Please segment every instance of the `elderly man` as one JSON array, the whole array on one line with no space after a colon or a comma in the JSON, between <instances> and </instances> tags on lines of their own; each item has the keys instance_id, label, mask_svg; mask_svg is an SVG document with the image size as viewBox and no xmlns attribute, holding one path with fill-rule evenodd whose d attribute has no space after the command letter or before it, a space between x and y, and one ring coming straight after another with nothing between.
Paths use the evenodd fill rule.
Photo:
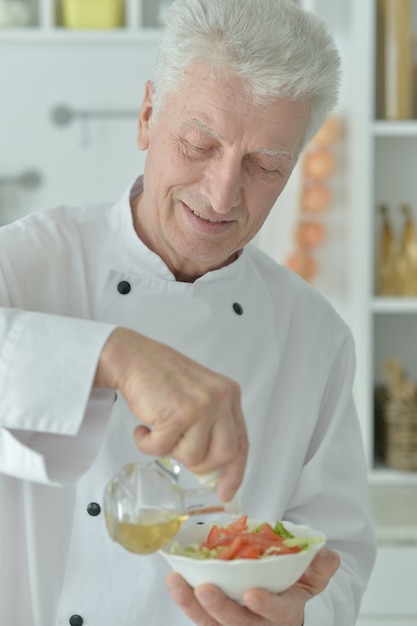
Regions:
<instances>
[{"instance_id":1,"label":"elderly man","mask_svg":"<svg viewBox=\"0 0 417 626\"><path fill-rule=\"evenodd\" d=\"M301 152L336 103L340 59L324 26L289 0L173 0L153 80L146 85L138 126L138 149L147 151L145 170L115 205L76 208L64 207L30 216L0 231L1 360L0 369L1 609L4 623L22 626L79 625L168 626L197 625L353 626L374 558L365 462L351 392L355 361L350 333L339 317L314 289L250 245L285 186ZM101 506L104 484L127 462L165 453L177 458L191 474L220 470L219 497L228 501L239 487L245 513L262 520L287 519L325 531L329 542L302 578L289 590L276 596L260 589L247 591L242 607L208 584L192 590L176 573L169 574L160 556L139 557L127 552L107 537Z\"/></svg>"}]
</instances>

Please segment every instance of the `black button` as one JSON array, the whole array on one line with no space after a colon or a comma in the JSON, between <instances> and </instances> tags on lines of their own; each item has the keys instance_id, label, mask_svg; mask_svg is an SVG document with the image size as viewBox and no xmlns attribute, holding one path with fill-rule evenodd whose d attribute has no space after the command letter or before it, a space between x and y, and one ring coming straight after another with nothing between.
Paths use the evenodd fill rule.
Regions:
<instances>
[{"instance_id":1,"label":"black button","mask_svg":"<svg viewBox=\"0 0 417 626\"><path fill-rule=\"evenodd\" d=\"M83 618L79 615L74 614L74 615L71 616L69 620L69 624L72 626L82 626L83 624Z\"/></svg>"},{"instance_id":2,"label":"black button","mask_svg":"<svg viewBox=\"0 0 417 626\"><path fill-rule=\"evenodd\" d=\"M120 294L125 295L129 293L131 289L131 286L129 282L127 281L120 281L117 286L117 289Z\"/></svg>"},{"instance_id":3,"label":"black button","mask_svg":"<svg viewBox=\"0 0 417 626\"><path fill-rule=\"evenodd\" d=\"M237 315L242 315L244 311L242 305L236 302L234 303L233 304L233 309Z\"/></svg>"},{"instance_id":4,"label":"black button","mask_svg":"<svg viewBox=\"0 0 417 626\"><path fill-rule=\"evenodd\" d=\"M101 512L101 508L99 504L94 502L92 502L88 504L87 509L88 514L92 516L98 516L100 513Z\"/></svg>"}]
</instances>

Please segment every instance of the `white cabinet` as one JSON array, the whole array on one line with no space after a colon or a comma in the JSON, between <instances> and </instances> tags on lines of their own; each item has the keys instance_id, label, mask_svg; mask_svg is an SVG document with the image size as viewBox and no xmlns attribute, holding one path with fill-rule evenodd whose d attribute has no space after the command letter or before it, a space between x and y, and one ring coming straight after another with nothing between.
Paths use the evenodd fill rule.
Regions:
<instances>
[{"instance_id":1,"label":"white cabinet","mask_svg":"<svg viewBox=\"0 0 417 626\"><path fill-rule=\"evenodd\" d=\"M404 487L395 486L389 487L372 487L370 493L378 543L376 563L363 599L360 616L357 626L378 626L417 625L417 489L413 487Z\"/></svg>"},{"instance_id":2,"label":"white cabinet","mask_svg":"<svg viewBox=\"0 0 417 626\"><path fill-rule=\"evenodd\" d=\"M376 564L366 593L363 599L359 624L379 626L401 624L417 624L417 543L381 545L378 550Z\"/></svg>"},{"instance_id":3,"label":"white cabinet","mask_svg":"<svg viewBox=\"0 0 417 626\"><path fill-rule=\"evenodd\" d=\"M357 361L356 398L368 457L371 483L417 484L417 473L393 470L384 466L377 457L375 446L374 403L374 388L382 383L382 365L386 358L396 357L404 363L411 378L417 381L417 297L386 297L377 295L376 281L380 231L380 215L377 208L385 203L391 211L392 221L397 234L402 226L401 205L408 204L417 224L417 182L415 166L417 158L417 120L389 121L377 119L377 103L376 90L378 66L377 39L377 0L354 0L351 5L349 79L351 96L349 106L349 173L351 224L354 241L354 254L352 258L350 283L354 314L352 324L357 346ZM417 1L412 0L415 22L417 11Z\"/></svg>"},{"instance_id":4,"label":"white cabinet","mask_svg":"<svg viewBox=\"0 0 417 626\"><path fill-rule=\"evenodd\" d=\"M407 544L380 545L378 550L375 568L362 604L362 615L379 615L389 616L393 619L413 619L417 625L417 545Z\"/></svg>"},{"instance_id":5,"label":"white cabinet","mask_svg":"<svg viewBox=\"0 0 417 626\"><path fill-rule=\"evenodd\" d=\"M345 310L338 308L352 329L355 338L357 357L357 372L355 384L355 398L362 429L368 463L370 482L376 484L417 485L417 472L398 471L388 467L378 457L376 443L374 389L382 384L382 365L387 358L396 357L405 363L410 377L417 381L417 297L382 297L377 295L376 278L381 217L377 209L383 202L391 209L397 235L402 225L401 204L409 204L417 224L417 180L415 164L417 160L417 120L389 121L378 119L376 91L378 65L377 42L377 0L304 0L303 5L324 20L335 35L342 56L343 78L341 105L342 120L345 128L343 170L343 239L339 243L346 273L339 281L343 287ZM413 3L414 19L417 26L417 0L409 0ZM323 292L335 304L334 293ZM403 0L392 0L398 4Z\"/></svg>"}]
</instances>

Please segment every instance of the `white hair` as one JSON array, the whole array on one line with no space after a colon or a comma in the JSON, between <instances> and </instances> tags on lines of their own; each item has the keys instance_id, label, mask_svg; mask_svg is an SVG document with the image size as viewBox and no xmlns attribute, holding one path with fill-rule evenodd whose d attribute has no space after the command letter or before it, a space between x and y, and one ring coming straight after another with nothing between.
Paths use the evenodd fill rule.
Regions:
<instances>
[{"instance_id":1,"label":"white hair","mask_svg":"<svg viewBox=\"0 0 417 626\"><path fill-rule=\"evenodd\" d=\"M293 0L174 0L168 9L165 28L159 48L153 81L155 116L162 109L169 93L178 88L189 66L196 63L203 63L215 68L225 68L244 81L249 88L251 97L256 104L262 104L283 97L306 102L310 108L310 118L303 145L313 137L337 103L340 80L340 58L333 39L324 24L316 17L298 7Z\"/></svg>"}]
</instances>

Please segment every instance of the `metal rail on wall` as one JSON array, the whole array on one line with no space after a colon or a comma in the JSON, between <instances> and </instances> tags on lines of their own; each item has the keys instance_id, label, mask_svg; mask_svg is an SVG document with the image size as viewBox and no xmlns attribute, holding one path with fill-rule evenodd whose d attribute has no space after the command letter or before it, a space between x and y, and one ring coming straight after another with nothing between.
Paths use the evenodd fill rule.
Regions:
<instances>
[{"instance_id":1,"label":"metal rail on wall","mask_svg":"<svg viewBox=\"0 0 417 626\"><path fill-rule=\"evenodd\" d=\"M29 191L37 188L41 186L43 178L39 171L32 169L28 169L16 175L0 176L0 187L15 187L24 189Z\"/></svg>"},{"instance_id":2,"label":"metal rail on wall","mask_svg":"<svg viewBox=\"0 0 417 626\"><path fill-rule=\"evenodd\" d=\"M98 109L94 110L82 109L74 109L65 105L58 105L52 109L51 116L54 123L62 126L67 125L77 119L83 121L95 119L119 119L137 117L140 110L107 109Z\"/></svg>"},{"instance_id":3,"label":"metal rail on wall","mask_svg":"<svg viewBox=\"0 0 417 626\"><path fill-rule=\"evenodd\" d=\"M58 126L67 126L76 121L80 122L81 140L81 146L86 147L91 143L91 133L90 122L103 120L107 121L116 120L120 121L126 119L137 118L139 114L139 109L135 110L123 109L75 109L65 105L56 105L51 112L51 119L54 124Z\"/></svg>"}]
</instances>

